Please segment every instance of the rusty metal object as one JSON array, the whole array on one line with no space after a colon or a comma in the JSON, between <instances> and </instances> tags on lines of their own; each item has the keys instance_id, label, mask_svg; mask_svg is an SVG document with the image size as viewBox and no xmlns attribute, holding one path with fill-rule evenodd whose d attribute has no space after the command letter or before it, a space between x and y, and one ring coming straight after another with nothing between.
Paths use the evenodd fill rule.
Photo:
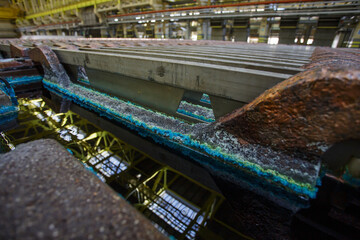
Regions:
<instances>
[{"instance_id":1,"label":"rusty metal object","mask_svg":"<svg viewBox=\"0 0 360 240\"><path fill-rule=\"evenodd\" d=\"M9 69L24 68L33 67L34 65L32 61L28 59L3 59L5 60L0 60L0 71L4 71Z\"/></svg>"},{"instance_id":2,"label":"rusty metal object","mask_svg":"<svg viewBox=\"0 0 360 240\"><path fill-rule=\"evenodd\" d=\"M53 139L43 139L16 146L15 150L5 154L1 154L0 159L2 163L0 167L0 185L2 190L6 186L6 194L0 194L0 239L7 239L85 239L89 238L98 239L129 239L164 240L168 238L162 234L143 216L114 191L103 183L92 173L86 170L80 162L67 152L65 148Z\"/></svg>"},{"instance_id":3,"label":"rusty metal object","mask_svg":"<svg viewBox=\"0 0 360 240\"><path fill-rule=\"evenodd\" d=\"M360 51L349 51L345 49L330 49L322 47L317 47L314 52L311 58L312 61L308 64L304 65L303 68L308 69L314 68L315 67L324 66L333 67L335 68L340 65L344 67L353 67L355 68L360 65Z\"/></svg>"},{"instance_id":4,"label":"rusty metal object","mask_svg":"<svg viewBox=\"0 0 360 240\"><path fill-rule=\"evenodd\" d=\"M360 139L360 70L358 64L360 57L357 53L321 48L314 53L312 63L308 66L309 70L298 74L278 84L265 92L252 102L240 109L221 118L218 122L220 126L238 138L239 142L258 144L273 147L271 148L292 152L301 152L309 154L322 155L327 148L333 144L348 139ZM333 59L327 59L330 55Z\"/></svg>"},{"instance_id":5,"label":"rusty metal object","mask_svg":"<svg viewBox=\"0 0 360 240\"><path fill-rule=\"evenodd\" d=\"M68 86L70 83L70 79L65 70L63 66L59 61L56 55L51 49L50 47L44 45L31 49L29 52L29 57L35 62L39 62L43 66L44 72L44 78L64 86Z\"/></svg>"},{"instance_id":6,"label":"rusty metal object","mask_svg":"<svg viewBox=\"0 0 360 240\"><path fill-rule=\"evenodd\" d=\"M38 70L40 69L35 68L32 68L28 69L17 69L13 70L3 71L0 70L0 77L14 77L31 76L35 76L42 75L42 73Z\"/></svg>"},{"instance_id":7,"label":"rusty metal object","mask_svg":"<svg viewBox=\"0 0 360 240\"><path fill-rule=\"evenodd\" d=\"M75 46L67 43L59 42L57 42L51 45L54 47L56 47L62 49L72 49L76 50L79 48Z\"/></svg>"},{"instance_id":8,"label":"rusty metal object","mask_svg":"<svg viewBox=\"0 0 360 240\"><path fill-rule=\"evenodd\" d=\"M21 46L22 45L18 45L10 44L10 49L11 57L15 58L16 57L26 57L28 56L29 48Z\"/></svg>"}]
</instances>

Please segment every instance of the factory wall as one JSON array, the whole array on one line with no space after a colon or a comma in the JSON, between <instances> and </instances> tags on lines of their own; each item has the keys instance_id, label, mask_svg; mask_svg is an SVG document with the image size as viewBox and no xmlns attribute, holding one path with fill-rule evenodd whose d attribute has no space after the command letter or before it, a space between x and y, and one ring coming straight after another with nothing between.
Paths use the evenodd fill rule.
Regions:
<instances>
[{"instance_id":1,"label":"factory wall","mask_svg":"<svg viewBox=\"0 0 360 240\"><path fill-rule=\"evenodd\" d=\"M281 28L279 35L279 44L294 44L294 41L296 32L296 28Z\"/></svg>"},{"instance_id":2,"label":"factory wall","mask_svg":"<svg viewBox=\"0 0 360 240\"><path fill-rule=\"evenodd\" d=\"M223 40L228 41L247 42L250 37L258 37L260 43L260 29L268 29L267 35L270 39L272 23L268 23L267 27L257 28L243 20L239 21L237 20L224 22L223 19L215 23L203 20L198 22L196 26L192 26L186 22L172 22L141 24L132 23L112 25L93 28L91 27L84 27L57 29L47 29L49 30L40 29L30 32L21 32L25 35L48 35L52 36L56 35L65 36L102 37L110 37L151 38L164 38L193 39L197 34L197 40L208 39L221 41ZM299 24L298 18L285 18L280 20L280 27L275 31L279 39L278 44L305 44L317 46L332 46L335 38L339 41L336 47L359 47L360 37L359 33L360 27L355 25L345 30L339 26L340 18L330 18L325 20L319 19L318 23L307 25L303 23ZM14 24L14 20L0 20L0 37L18 37L19 33L17 32ZM301 34L308 33L310 28L311 34L305 36L305 41L301 42L295 40L301 38ZM268 42L266 38L263 42ZM266 25L265 21L262 25ZM306 40L311 39L311 41Z\"/></svg>"},{"instance_id":3,"label":"factory wall","mask_svg":"<svg viewBox=\"0 0 360 240\"><path fill-rule=\"evenodd\" d=\"M89 1L77 0L78 4L73 4L64 10L62 1L55 1L57 10L45 2L31 2L20 0L14 0L17 4L13 6L25 12L15 20L23 35L62 35L90 37L156 38L192 39L197 40L218 40L278 44L294 44L324 46L357 46L358 38L354 31L356 21L360 21L360 17L350 12L345 14L343 10L360 5L355 2L342 2L335 6L327 3L316 3L317 11L313 11L313 3L300 4L296 1L282 4L275 4L271 2L261 4L261 0L254 0L251 6L245 1L234 1L236 6L227 4L222 1L209 1L201 0L187 3L183 6L166 3L160 0L142 0L135 4L131 1L122 1L120 5L115 1L98 0L93 3ZM4 29L0 28L0 37L17 37L16 32L10 29L10 24L2 24ZM352 19L344 31L343 18ZM301 15L293 15L294 7L296 7L296 11L303 11ZM334 14L334 9L342 12ZM179 7L179 12L173 10ZM348 32L355 36L351 38ZM354 44L350 41L355 38ZM151 14L145 13L152 10Z\"/></svg>"},{"instance_id":4,"label":"factory wall","mask_svg":"<svg viewBox=\"0 0 360 240\"><path fill-rule=\"evenodd\" d=\"M17 28L15 24L15 20L5 19L0 19L0 38L15 38L20 36L20 34L17 30Z\"/></svg>"},{"instance_id":5,"label":"factory wall","mask_svg":"<svg viewBox=\"0 0 360 240\"><path fill-rule=\"evenodd\" d=\"M319 19L314 38L314 42L313 45L318 46L331 46L335 37L340 22L340 18L334 18L336 17L328 18L321 18Z\"/></svg>"},{"instance_id":6,"label":"factory wall","mask_svg":"<svg viewBox=\"0 0 360 240\"><path fill-rule=\"evenodd\" d=\"M223 29L221 28L212 28L211 40L223 40Z\"/></svg>"},{"instance_id":7,"label":"factory wall","mask_svg":"<svg viewBox=\"0 0 360 240\"><path fill-rule=\"evenodd\" d=\"M239 41L246 42L248 37L248 29L246 28L234 28L234 37L235 41Z\"/></svg>"}]
</instances>

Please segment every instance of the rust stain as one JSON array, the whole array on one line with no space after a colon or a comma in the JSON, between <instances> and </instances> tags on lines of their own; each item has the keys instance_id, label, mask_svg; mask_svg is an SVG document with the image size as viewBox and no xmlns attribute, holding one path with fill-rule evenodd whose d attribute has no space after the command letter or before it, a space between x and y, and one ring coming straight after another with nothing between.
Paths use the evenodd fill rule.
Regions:
<instances>
[{"instance_id":1,"label":"rust stain","mask_svg":"<svg viewBox=\"0 0 360 240\"><path fill-rule=\"evenodd\" d=\"M27 57L28 55L29 48L25 47L21 45L18 45L10 44L10 51L11 57L15 58L20 57Z\"/></svg>"},{"instance_id":2,"label":"rust stain","mask_svg":"<svg viewBox=\"0 0 360 240\"><path fill-rule=\"evenodd\" d=\"M239 142L246 142L269 146L275 149L293 152L298 151L312 154L321 155L324 151L318 146L323 145L328 146L347 139L360 139L360 64L360 53L356 53L326 48L317 48L313 55L311 63L304 67L309 70L300 73L278 84L265 92L249 104L219 119L221 126L238 138Z\"/></svg>"}]
</instances>

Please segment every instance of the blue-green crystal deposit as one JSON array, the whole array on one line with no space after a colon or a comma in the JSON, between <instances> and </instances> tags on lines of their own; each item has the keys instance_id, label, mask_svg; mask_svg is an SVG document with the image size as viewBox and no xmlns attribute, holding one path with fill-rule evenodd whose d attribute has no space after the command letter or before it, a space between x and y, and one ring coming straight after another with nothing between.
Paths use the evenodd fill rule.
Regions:
<instances>
[{"instance_id":1,"label":"blue-green crystal deposit","mask_svg":"<svg viewBox=\"0 0 360 240\"><path fill-rule=\"evenodd\" d=\"M242 146L231 134L216 129L216 123L210 123L189 124L182 120L140 106L73 83L66 87L44 79L43 81L45 88L58 94L88 109L92 110L105 117L115 120L129 128L138 132L139 135L152 138L156 142L172 148L191 158L206 167L217 172L222 172L227 171L231 177L235 178L239 175L248 174L263 180L259 182L271 182L282 189L296 194L306 198L314 198L317 190L316 183L320 167L319 163L309 163L308 161L283 154L261 146L248 145ZM198 132L211 129L205 138L198 137ZM287 161L292 161L291 167L287 165Z\"/></svg>"},{"instance_id":2,"label":"blue-green crystal deposit","mask_svg":"<svg viewBox=\"0 0 360 240\"><path fill-rule=\"evenodd\" d=\"M5 124L17 118L18 114L18 109L17 105L18 105L17 99L15 95L15 93L12 87L8 88L3 82L0 82L0 90L8 96L9 96L10 100L6 105L0 105L0 125Z\"/></svg>"},{"instance_id":3,"label":"blue-green crystal deposit","mask_svg":"<svg viewBox=\"0 0 360 240\"><path fill-rule=\"evenodd\" d=\"M18 107L16 106L0 106L0 125L5 124L17 118L18 114Z\"/></svg>"},{"instance_id":4,"label":"blue-green crystal deposit","mask_svg":"<svg viewBox=\"0 0 360 240\"><path fill-rule=\"evenodd\" d=\"M177 111L177 112L200 120L206 122L214 122L215 120L215 118L213 112L211 108L209 108L194 104L185 101L181 101L181 102Z\"/></svg>"},{"instance_id":5,"label":"blue-green crystal deposit","mask_svg":"<svg viewBox=\"0 0 360 240\"><path fill-rule=\"evenodd\" d=\"M14 87L22 85L26 85L34 83L40 83L42 81L43 77L39 75L33 75L35 76L31 76L13 77L7 77L5 78L9 83L12 87Z\"/></svg>"}]
</instances>

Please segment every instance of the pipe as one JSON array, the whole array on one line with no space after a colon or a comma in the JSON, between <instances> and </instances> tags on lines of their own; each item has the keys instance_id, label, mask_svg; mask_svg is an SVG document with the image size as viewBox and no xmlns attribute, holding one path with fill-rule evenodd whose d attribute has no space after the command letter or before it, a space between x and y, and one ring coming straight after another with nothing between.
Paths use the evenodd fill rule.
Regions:
<instances>
[{"instance_id":1,"label":"pipe","mask_svg":"<svg viewBox=\"0 0 360 240\"><path fill-rule=\"evenodd\" d=\"M149 14L167 12L185 11L188 10L208 9L215 8L233 7L242 6L251 6L262 5L277 4L292 3L313 2L321 2L323 1L315 0L277 0L273 1L249 2L232 4L214 5L202 6L190 7L180 8L161 10L142 12L130 13L126 14L114 15L108 16L107 18L121 17L128 16L136 15Z\"/></svg>"}]
</instances>

